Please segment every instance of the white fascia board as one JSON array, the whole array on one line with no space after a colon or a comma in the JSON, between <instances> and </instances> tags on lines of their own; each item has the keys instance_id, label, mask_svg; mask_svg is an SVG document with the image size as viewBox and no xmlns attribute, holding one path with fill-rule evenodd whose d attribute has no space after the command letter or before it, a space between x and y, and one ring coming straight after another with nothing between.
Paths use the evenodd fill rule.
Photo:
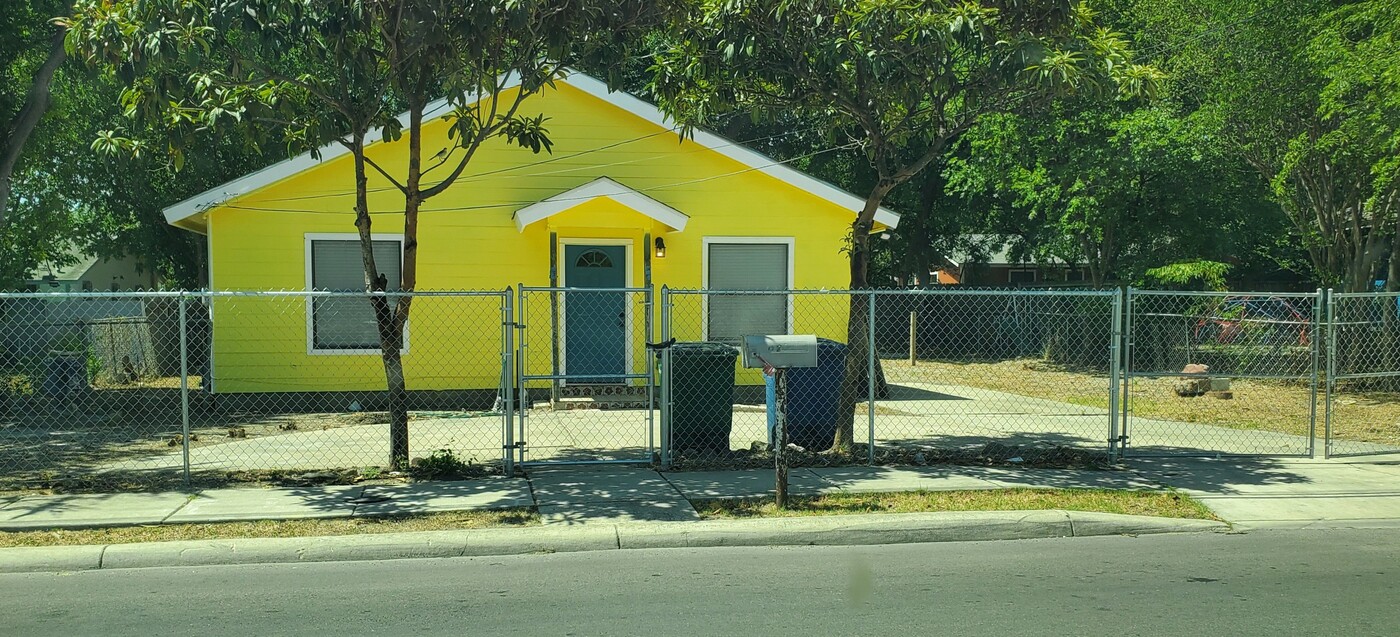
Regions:
<instances>
[{"instance_id":1,"label":"white fascia board","mask_svg":"<svg viewBox=\"0 0 1400 637\"><path fill-rule=\"evenodd\" d=\"M518 231L522 232L529 225L597 198L608 198L678 231L683 231L688 222L688 216L663 203L607 177L600 178L518 210L514 216Z\"/></svg>"},{"instance_id":2,"label":"white fascia board","mask_svg":"<svg viewBox=\"0 0 1400 637\"><path fill-rule=\"evenodd\" d=\"M164 209L163 213L167 223L174 225L183 220L193 217L236 197L250 193L326 162L348 154L350 149L338 142L330 142L314 152L309 151L297 156L277 163L194 196ZM448 99L439 99L428 104L424 110L424 121L428 122L448 115L451 111ZM502 90L516 87L521 82L515 73L505 78ZM405 112L396 117L402 130L409 126L409 113ZM383 139L383 128L370 132L368 139ZM465 103L473 103L480 100L477 95L469 95Z\"/></svg>"},{"instance_id":3,"label":"white fascia board","mask_svg":"<svg viewBox=\"0 0 1400 637\"><path fill-rule=\"evenodd\" d=\"M173 225L238 196L252 192L349 152L342 144L332 143L321 147L319 160L310 152L278 163L185 200L163 210L167 222ZM865 203L862 198L710 132L698 128L693 130L692 141L745 166L794 186L855 213L859 213ZM609 90L606 83L582 73L571 71L561 81L659 127L673 130L678 127L655 106L625 92ZM896 228L901 216L881 206L876 212L874 221L890 228ZM447 100L439 100L429 105L426 114L441 110L424 121L429 121L446 115ZM519 77L513 74L505 79L503 90L520 85ZM399 115L400 126L408 127L408 113ZM382 129L370 135L382 137ZM473 95L467 102L478 100Z\"/></svg>"},{"instance_id":4,"label":"white fascia board","mask_svg":"<svg viewBox=\"0 0 1400 637\"><path fill-rule=\"evenodd\" d=\"M829 183L806 174L732 141L698 128L693 130L692 141L708 149L856 213L864 208L865 200ZM564 81L572 86L655 125L673 130L679 127L655 106L630 94L620 91L610 92L605 82L580 73L573 73ZM875 214L875 221L892 229L898 226L900 215L881 206Z\"/></svg>"}]
</instances>

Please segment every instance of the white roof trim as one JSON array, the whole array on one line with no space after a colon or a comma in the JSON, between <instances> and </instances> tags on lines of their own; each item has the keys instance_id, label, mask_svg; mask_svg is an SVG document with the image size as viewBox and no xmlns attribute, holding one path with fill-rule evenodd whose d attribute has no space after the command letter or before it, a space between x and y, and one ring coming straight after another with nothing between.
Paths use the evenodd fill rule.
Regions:
<instances>
[{"instance_id":1,"label":"white roof trim","mask_svg":"<svg viewBox=\"0 0 1400 637\"><path fill-rule=\"evenodd\" d=\"M319 160L310 151L209 190L165 209L164 215L168 223L173 224L200 214L229 200L282 180L329 160L348 154L348 150L339 143L330 143L319 149ZM855 213L864 208L864 199L717 135L701 129L695 129L691 140L699 145ZM657 107L625 92L608 90L606 83L582 73L571 71L568 76L560 81L655 125L673 130L678 126L663 114ZM900 218L898 214L882 206L875 214L875 221L891 228L897 227ZM447 115L447 100L432 102L425 112L426 121ZM510 88L520 85L518 77L509 77L503 87ZM404 128L408 125L406 112L398 117ZM375 131L370 137L382 137L382 131Z\"/></svg>"},{"instance_id":2,"label":"white roof trim","mask_svg":"<svg viewBox=\"0 0 1400 637\"><path fill-rule=\"evenodd\" d=\"M836 186L790 167L760 153L748 149L732 141L699 128L693 130L692 140L701 146L849 210L857 214L864 208L865 200ZM625 92L619 91L610 92L604 82L581 73L573 73L565 80L568 84L658 126L674 129L678 126L653 105ZM881 206L876 212L875 221L891 228L897 227L900 215Z\"/></svg>"},{"instance_id":3,"label":"white roof trim","mask_svg":"<svg viewBox=\"0 0 1400 637\"><path fill-rule=\"evenodd\" d=\"M522 232L531 224L600 197L610 199L640 213L677 231L683 231L689 220L688 216L663 203L607 177L601 177L595 180L516 211L514 216L517 229Z\"/></svg>"}]
</instances>

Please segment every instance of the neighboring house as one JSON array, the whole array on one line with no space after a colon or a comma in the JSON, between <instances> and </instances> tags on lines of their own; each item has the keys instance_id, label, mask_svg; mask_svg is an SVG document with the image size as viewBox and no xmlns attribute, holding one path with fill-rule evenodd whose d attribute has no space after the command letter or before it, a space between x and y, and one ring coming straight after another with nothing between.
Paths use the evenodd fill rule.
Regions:
<instances>
[{"instance_id":1,"label":"neighboring house","mask_svg":"<svg viewBox=\"0 0 1400 637\"><path fill-rule=\"evenodd\" d=\"M52 262L44 263L30 273L25 289L35 292L95 292L145 290L156 289L159 280L153 269L145 267L134 257L105 258L73 251L65 260L71 263L67 265L56 265Z\"/></svg>"},{"instance_id":2,"label":"neighboring house","mask_svg":"<svg viewBox=\"0 0 1400 637\"><path fill-rule=\"evenodd\" d=\"M417 290L501 290L508 286L627 287L768 290L847 287L849 271L842 245L862 199L702 129L682 140L656 107L580 73L525 102L522 113L546 115L553 154L534 154L500 139L481 147L462 179L426 205L420 216ZM227 183L165 210L169 223L207 236L212 290L364 289L353 216L354 186L352 158L336 144ZM370 311L360 299L333 303L237 298L217 299L212 306L215 392L381 390L384 383ZM500 312L479 300L426 298L415 300L404 361L409 389L493 388L499 379ZM547 368L556 356L566 373L612 374L645 370L640 298L603 300L564 300L557 334L553 333L546 296L517 310L529 345L526 364ZM675 308L675 338L734 342L744 333L816 333L844 340L847 298L776 295L685 300ZM369 185L378 260L390 281L398 280L402 238L401 197L385 179L371 172ZM450 145L445 107L438 105L424 126L426 155ZM378 142L367 152L382 165L402 166L402 147ZM877 215L875 233L896 226L899 216L882 208Z\"/></svg>"},{"instance_id":3,"label":"neighboring house","mask_svg":"<svg viewBox=\"0 0 1400 637\"><path fill-rule=\"evenodd\" d=\"M985 259L976 259L965 250L945 256L943 264L932 273L940 285L1004 286L1027 286L1045 283L1076 283L1087 281L1087 271L1083 267L1062 262L1044 263L1013 259L1010 254L1010 243L990 235L967 235L968 243L985 246Z\"/></svg>"},{"instance_id":4,"label":"neighboring house","mask_svg":"<svg viewBox=\"0 0 1400 637\"><path fill-rule=\"evenodd\" d=\"M54 350L70 351L86 343L90 348L94 341L93 324L103 324L109 333L118 329L114 325L146 324L146 305L142 299L129 296L109 296L100 293L156 289L159 280L156 274L133 257L107 259L74 251L64 259L69 265L42 264L29 274L25 289L42 295L0 300L0 357L15 359L31 359L44 357ZM96 293L82 296L64 296L60 293Z\"/></svg>"}]
</instances>

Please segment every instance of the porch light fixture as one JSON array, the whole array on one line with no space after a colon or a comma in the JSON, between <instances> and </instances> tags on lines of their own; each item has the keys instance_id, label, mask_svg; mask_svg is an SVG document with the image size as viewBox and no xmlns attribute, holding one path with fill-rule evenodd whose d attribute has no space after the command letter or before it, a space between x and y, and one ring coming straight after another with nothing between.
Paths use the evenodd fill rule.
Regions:
<instances>
[{"instance_id":1,"label":"porch light fixture","mask_svg":"<svg viewBox=\"0 0 1400 637\"><path fill-rule=\"evenodd\" d=\"M655 256L658 258L664 258L666 255L666 248L664 240L660 237L656 237L654 241L655 249Z\"/></svg>"}]
</instances>

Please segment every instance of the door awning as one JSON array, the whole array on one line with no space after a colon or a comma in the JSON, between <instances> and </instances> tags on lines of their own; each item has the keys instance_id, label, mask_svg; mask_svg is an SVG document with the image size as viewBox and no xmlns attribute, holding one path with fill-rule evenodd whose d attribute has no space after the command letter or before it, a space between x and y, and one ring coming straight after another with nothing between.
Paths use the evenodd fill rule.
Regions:
<instances>
[{"instance_id":1,"label":"door awning","mask_svg":"<svg viewBox=\"0 0 1400 637\"><path fill-rule=\"evenodd\" d=\"M688 216L665 204L607 177L601 177L593 181L517 210L513 216L518 230L522 232L529 225L595 200L604 198L609 199L666 226L672 231L683 231L688 221Z\"/></svg>"}]
</instances>

